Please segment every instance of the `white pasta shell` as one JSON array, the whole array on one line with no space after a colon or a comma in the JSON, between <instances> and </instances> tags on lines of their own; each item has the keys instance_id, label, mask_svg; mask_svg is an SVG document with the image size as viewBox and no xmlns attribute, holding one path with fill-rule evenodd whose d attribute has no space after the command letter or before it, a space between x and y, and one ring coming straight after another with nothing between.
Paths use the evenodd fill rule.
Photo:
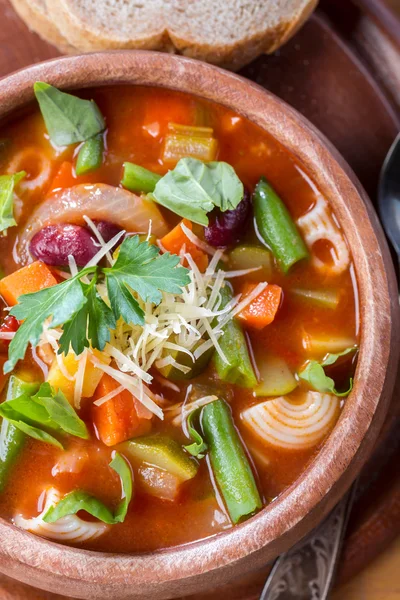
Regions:
<instances>
[{"instance_id":1,"label":"white pasta shell","mask_svg":"<svg viewBox=\"0 0 400 600\"><path fill-rule=\"evenodd\" d=\"M76 515L69 515L64 517L53 523L46 523L43 519L43 517L50 507L58 503L61 497L59 492L54 488L47 489L45 505L42 512L36 517L30 519L26 519L20 514L15 515L13 521L16 526L46 538L62 542L66 541L70 543L79 543L92 540L103 534L109 528L106 524L99 522L88 522L81 519Z\"/></svg>"},{"instance_id":2,"label":"white pasta shell","mask_svg":"<svg viewBox=\"0 0 400 600\"><path fill-rule=\"evenodd\" d=\"M261 440L275 447L290 449L306 449L314 446L321 441L334 425L337 419L340 408L340 399L332 395L311 391L303 395L302 401L294 401L286 397L280 397L262 402L247 409L241 415L244 424Z\"/></svg>"},{"instance_id":3,"label":"white pasta shell","mask_svg":"<svg viewBox=\"0 0 400 600\"><path fill-rule=\"evenodd\" d=\"M33 157L34 158L37 173L35 177L25 178L19 183L20 190L28 190L32 191L42 187L48 183L51 175L51 164L50 160L45 154L43 150L38 147L33 146L29 146L15 154L7 169L8 173L12 174L20 171L25 170L29 177L29 164Z\"/></svg>"},{"instance_id":4,"label":"white pasta shell","mask_svg":"<svg viewBox=\"0 0 400 600\"><path fill-rule=\"evenodd\" d=\"M297 224L301 231L311 252L313 244L319 240L328 240L332 245L334 250L332 258L334 264L327 264L314 254L312 257L312 263L317 270L330 274L337 275L343 272L348 268L350 261L350 257L347 245L338 227L334 221L329 209L328 204L322 196L318 196L316 203L311 210L297 220Z\"/></svg>"}]
</instances>

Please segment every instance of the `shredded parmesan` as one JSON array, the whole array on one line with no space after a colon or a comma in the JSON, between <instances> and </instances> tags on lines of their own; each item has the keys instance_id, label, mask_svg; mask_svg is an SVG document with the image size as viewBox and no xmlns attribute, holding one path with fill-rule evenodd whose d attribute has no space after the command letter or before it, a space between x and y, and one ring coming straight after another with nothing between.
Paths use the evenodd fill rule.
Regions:
<instances>
[{"instance_id":1,"label":"shredded parmesan","mask_svg":"<svg viewBox=\"0 0 400 600\"><path fill-rule=\"evenodd\" d=\"M188 239L196 246L202 250L209 255L214 256L217 251L216 249L200 239L199 237L194 234L192 230L187 227L182 221L180 225L182 230Z\"/></svg>"},{"instance_id":2,"label":"shredded parmesan","mask_svg":"<svg viewBox=\"0 0 400 600\"><path fill-rule=\"evenodd\" d=\"M95 406L100 406L113 398L123 392L125 388L121 385L120 386L116 388L104 396L94 402Z\"/></svg>"},{"instance_id":3,"label":"shredded parmesan","mask_svg":"<svg viewBox=\"0 0 400 600\"><path fill-rule=\"evenodd\" d=\"M75 378L74 395L74 402L75 408L80 409L84 379L85 372L87 360L87 350L85 349L78 359L79 361L78 367Z\"/></svg>"},{"instance_id":4,"label":"shredded parmesan","mask_svg":"<svg viewBox=\"0 0 400 600\"><path fill-rule=\"evenodd\" d=\"M85 266L86 267L91 267L97 265L104 256L106 256L111 264L115 262L112 258L110 252L111 250L125 234L125 229L119 232L105 244Z\"/></svg>"}]
</instances>

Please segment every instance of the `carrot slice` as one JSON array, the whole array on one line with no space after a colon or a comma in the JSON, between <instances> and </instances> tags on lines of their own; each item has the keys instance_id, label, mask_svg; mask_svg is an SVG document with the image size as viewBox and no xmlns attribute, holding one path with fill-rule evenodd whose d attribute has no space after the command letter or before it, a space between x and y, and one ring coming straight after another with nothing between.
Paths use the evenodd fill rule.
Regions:
<instances>
[{"instance_id":1,"label":"carrot slice","mask_svg":"<svg viewBox=\"0 0 400 600\"><path fill-rule=\"evenodd\" d=\"M181 227L181 222L192 231L193 226L191 222L184 218L180 223L165 236L160 241L163 248L173 254L179 255L184 245L185 247L185 252L190 254L201 272L205 271L208 265L208 256L188 238Z\"/></svg>"},{"instance_id":2,"label":"carrot slice","mask_svg":"<svg viewBox=\"0 0 400 600\"><path fill-rule=\"evenodd\" d=\"M113 446L134 436L146 434L151 429L151 423L152 413L145 408L129 391L123 390L116 395L99 406L92 404L92 417L98 436L102 442L108 446ZM97 388L93 399L97 400L115 391L120 386L117 382L107 374L104 374Z\"/></svg>"},{"instance_id":3,"label":"carrot slice","mask_svg":"<svg viewBox=\"0 0 400 600\"><path fill-rule=\"evenodd\" d=\"M98 173L90 173L86 175L77 176L72 163L68 161L64 161L61 165L59 169L51 183L47 193L49 193L57 189L65 189L80 184L85 184L98 183Z\"/></svg>"},{"instance_id":4,"label":"carrot slice","mask_svg":"<svg viewBox=\"0 0 400 600\"><path fill-rule=\"evenodd\" d=\"M42 261L36 261L27 266L20 269L0 280L0 294L9 306L17 304L19 296L24 294L36 292L48 287L56 285L57 281L49 268Z\"/></svg>"},{"instance_id":5,"label":"carrot slice","mask_svg":"<svg viewBox=\"0 0 400 600\"><path fill-rule=\"evenodd\" d=\"M250 327L260 330L270 324L274 319L281 303L282 294L282 290L278 285L270 284L249 304L237 315L242 320ZM257 284L253 283L247 283L243 289L243 298L249 295L255 288Z\"/></svg>"}]
</instances>

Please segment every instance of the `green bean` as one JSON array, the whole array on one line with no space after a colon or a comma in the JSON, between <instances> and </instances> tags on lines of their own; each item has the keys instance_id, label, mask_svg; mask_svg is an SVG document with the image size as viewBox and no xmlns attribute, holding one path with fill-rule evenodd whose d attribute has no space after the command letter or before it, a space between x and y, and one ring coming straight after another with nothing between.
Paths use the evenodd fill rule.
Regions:
<instances>
[{"instance_id":1,"label":"green bean","mask_svg":"<svg viewBox=\"0 0 400 600\"><path fill-rule=\"evenodd\" d=\"M24 433L11 424L4 418L1 423L0 436L0 492L2 492L7 481L10 470L15 462L21 451L26 437ZM32 395L39 389L39 383L33 382L28 382L22 379L12 375L9 380L6 397L6 401L16 398L24 394Z\"/></svg>"},{"instance_id":2,"label":"green bean","mask_svg":"<svg viewBox=\"0 0 400 600\"><path fill-rule=\"evenodd\" d=\"M103 158L104 144L102 134L98 134L84 142L79 152L76 165L76 173L78 176L87 174L97 169L101 166Z\"/></svg>"},{"instance_id":3,"label":"green bean","mask_svg":"<svg viewBox=\"0 0 400 600\"><path fill-rule=\"evenodd\" d=\"M235 384L242 387L253 388L257 385L257 379L252 365L245 336L241 326L236 320L232 319L223 327L223 334L219 339L219 345L227 360L226 363L216 351L214 355L213 362L220 380L226 382ZM232 298L232 294L228 286L220 289L222 299L220 309L224 308Z\"/></svg>"},{"instance_id":4,"label":"green bean","mask_svg":"<svg viewBox=\"0 0 400 600\"><path fill-rule=\"evenodd\" d=\"M263 176L258 183L254 192L253 199L253 204L256 223L260 236L271 249L282 269L286 274L291 266L300 260L308 257L309 253L286 207L274 190L268 183Z\"/></svg>"},{"instance_id":5,"label":"green bean","mask_svg":"<svg viewBox=\"0 0 400 600\"><path fill-rule=\"evenodd\" d=\"M161 176L142 167L126 161L123 166L124 169L121 184L127 189L134 192L150 193L154 191L155 187Z\"/></svg>"},{"instance_id":6,"label":"green bean","mask_svg":"<svg viewBox=\"0 0 400 600\"><path fill-rule=\"evenodd\" d=\"M229 407L226 402L219 399L206 405L203 409L201 415L201 421L203 432L208 446L212 470L217 483L226 504L231 520L235 524L243 518L253 513L262 506L262 503L253 474L242 444L233 422Z\"/></svg>"}]
</instances>

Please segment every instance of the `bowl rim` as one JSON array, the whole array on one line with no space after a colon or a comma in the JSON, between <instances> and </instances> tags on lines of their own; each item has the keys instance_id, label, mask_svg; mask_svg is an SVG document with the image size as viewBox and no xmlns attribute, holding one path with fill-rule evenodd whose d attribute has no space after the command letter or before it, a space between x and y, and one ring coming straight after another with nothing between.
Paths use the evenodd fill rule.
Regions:
<instances>
[{"instance_id":1,"label":"bowl rim","mask_svg":"<svg viewBox=\"0 0 400 600\"><path fill-rule=\"evenodd\" d=\"M353 390L347 401L337 424L316 457L298 479L274 502L243 524L214 536L188 544L154 552L130 555L102 553L68 547L28 534L0 518L0 571L34 585L45 575L47 589L59 589L59 576L63 577L71 593L77 595L91 590L118 590L122 595L113 598L132 597L132 585L140 586L140 594L155 594L159 597L169 597L173 594L199 590L199 581L206 572L220 583L234 576L238 561L245 563L247 570L256 568L286 549L311 529L335 504L354 480L371 451L386 414L394 384L399 354L399 313L395 275L383 232L371 203L351 169L327 139L299 113L267 90L237 75L199 61L162 53L145 51L109 51L54 59L21 70L0 80L0 121L33 100L33 82L43 80L65 90L120 84L156 86L179 90L219 103L246 117L269 132L295 157L333 208L352 252L358 288L361 329L361 345Z\"/></svg>"}]
</instances>

